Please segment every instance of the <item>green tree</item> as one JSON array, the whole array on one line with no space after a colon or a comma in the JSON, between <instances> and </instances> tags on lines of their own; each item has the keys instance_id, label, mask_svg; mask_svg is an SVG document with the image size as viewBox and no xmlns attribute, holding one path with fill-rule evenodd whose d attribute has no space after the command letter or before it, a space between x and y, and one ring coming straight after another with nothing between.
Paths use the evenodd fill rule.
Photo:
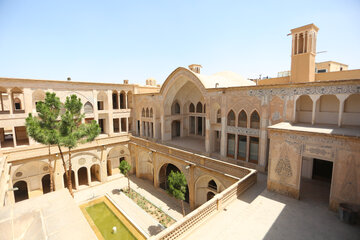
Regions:
<instances>
[{"instance_id":1,"label":"green tree","mask_svg":"<svg viewBox=\"0 0 360 240\"><path fill-rule=\"evenodd\" d=\"M58 145L59 134L57 126L57 120L59 116L61 105L60 99L53 93L47 92L46 95L45 100L37 102L36 109L38 116L34 116L30 113L26 119L26 127L28 135L32 138L37 142L48 146L48 162L50 178L50 191L54 191L54 172L56 168L56 160L53 169L51 159L51 145Z\"/></svg>"},{"instance_id":2,"label":"green tree","mask_svg":"<svg viewBox=\"0 0 360 240\"><path fill-rule=\"evenodd\" d=\"M185 195L187 188L187 182L185 176L182 172L177 172L171 171L168 177L167 184L168 182L168 187L167 192L171 195L177 199L181 201L182 211L184 217L185 215L184 205L183 201L185 200Z\"/></svg>"},{"instance_id":3,"label":"green tree","mask_svg":"<svg viewBox=\"0 0 360 240\"><path fill-rule=\"evenodd\" d=\"M124 160L120 162L119 168L121 173L127 177L128 181L128 190L130 194L130 187L129 172L131 168L131 165L125 160Z\"/></svg>"},{"instance_id":4,"label":"green tree","mask_svg":"<svg viewBox=\"0 0 360 240\"><path fill-rule=\"evenodd\" d=\"M59 139L60 145L66 147L68 150L68 167L66 170L66 165L64 164L67 180L68 190L73 197L71 177L72 172L71 151L78 146L79 143L84 143L93 141L100 133L100 127L94 119L91 123L85 124L82 123L84 116L81 112L82 106L81 99L74 95L69 96L71 97L67 97L64 105L65 109L65 114L61 115L61 119L59 123Z\"/></svg>"}]
</instances>

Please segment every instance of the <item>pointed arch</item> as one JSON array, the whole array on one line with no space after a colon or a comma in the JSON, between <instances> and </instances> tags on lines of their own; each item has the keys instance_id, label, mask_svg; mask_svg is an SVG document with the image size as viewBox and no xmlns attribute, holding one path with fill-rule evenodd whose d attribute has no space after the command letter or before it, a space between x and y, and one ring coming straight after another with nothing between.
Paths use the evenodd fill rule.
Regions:
<instances>
[{"instance_id":1,"label":"pointed arch","mask_svg":"<svg viewBox=\"0 0 360 240\"><path fill-rule=\"evenodd\" d=\"M241 110L238 117L238 127L248 128L247 127L247 115L245 111L243 110Z\"/></svg>"},{"instance_id":2,"label":"pointed arch","mask_svg":"<svg viewBox=\"0 0 360 240\"><path fill-rule=\"evenodd\" d=\"M85 114L89 114L93 113L93 106L89 101L85 103L84 106L84 112Z\"/></svg>"},{"instance_id":3,"label":"pointed arch","mask_svg":"<svg viewBox=\"0 0 360 240\"><path fill-rule=\"evenodd\" d=\"M190 113L194 113L195 111L195 107L193 103L190 103L189 110Z\"/></svg>"},{"instance_id":4,"label":"pointed arch","mask_svg":"<svg viewBox=\"0 0 360 240\"><path fill-rule=\"evenodd\" d=\"M198 113L202 113L203 111L203 106L201 102L198 102L196 108L196 112Z\"/></svg>"},{"instance_id":5,"label":"pointed arch","mask_svg":"<svg viewBox=\"0 0 360 240\"><path fill-rule=\"evenodd\" d=\"M258 112L256 111L258 110L254 110L251 115L250 120L250 128L252 128L259 129L260 127L260 116Z\"/></svg>"},{"instance_id":6,"label":"pointed arch","mask_svg":"<svg viewBox=\"0 0 360 240\"><path fill-rule=\"evenodd\" d=\"M176 115L181 113L180 105L177 100L175 100L172 105L171 110L172 115Z\"/></svg>"},{"instance_id":7,"label":"pointed arch","mask_svg":"<svg viewBox=\"0 0 360 240\"><path fill-rule=\"evenodd\" d=\"M235 114L233 110L230 110L227 116L227 125L230 126L235 126Z\"/></svg>"},{"instance_id":8,"label":"pointed arch","mask_svg":"<svg viewBox=\"0 0 360 240\"><path fill-rule=\"evenodd\" d=\"M146 109L142 108L142 112L141 116L144 117L145 117L145 110Z\"/></svg>"}]
</instances>

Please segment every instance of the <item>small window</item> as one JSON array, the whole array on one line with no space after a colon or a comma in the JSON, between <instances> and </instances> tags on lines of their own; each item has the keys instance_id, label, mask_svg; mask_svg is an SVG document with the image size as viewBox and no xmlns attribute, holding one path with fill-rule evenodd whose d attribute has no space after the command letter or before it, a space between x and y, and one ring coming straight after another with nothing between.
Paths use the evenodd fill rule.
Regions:
<instances>
[{"instance_id":1,"label":"small window","mask_svg":"<svg viewBox=\"0 0 360 240\"><path fill-rule=\"evenodd\" d=\"M218 109L217 114L217 123L221 123L221 109Z\"/></svg>"},{"instance_id":2,"label":"small window","mask_svg":"<svg viewBox=\"0 0 360 240\"><path fill-rule=\"evenodd\" d=\"M189 107L189 112L194 113L195 111L195 107L193 103L191 103Z\"/></svg>"},{"instance_id":3,"label":"small window","mask_svg":"<svg viewBox=\"0 0 360 240\"><path fill-rule=\"evenodd\" d=\"M320 73L324 73L328 71L325 69L318 69L319 70L316 72Z\"/></svg>"},{"instance_id":4,"label":"small window","mask_svg":"<svg viewBox=\"0 0 360 240\"><path fill-rule=\"evenodd\" d=\"M197 106L196 107L196 112L198 113L202 113L202 109L203 107L201 103L202 102L198 102Z\"/></svg>"},{"instance_id":5,"label":"small window","mask_svg":"<svg viewBox=\"0 0 360 240\"><path fill-rule=\"evenodd\" d=\"M211 180L210 182L209 180L208 187L209 188L213 190L217 191L217 185L215 181L214 180Z\"/></svg>"},{"instance_id":6,"label":"small window","mask_svg":"<svg viewBox=\"0 0 360 240\"><path fill-rule=\"evenodd\" d=\"M227 121L227 125L230 126L235 126L235 115L233 111L231 110L228 114Z\"/></svg>"}]
</instances>

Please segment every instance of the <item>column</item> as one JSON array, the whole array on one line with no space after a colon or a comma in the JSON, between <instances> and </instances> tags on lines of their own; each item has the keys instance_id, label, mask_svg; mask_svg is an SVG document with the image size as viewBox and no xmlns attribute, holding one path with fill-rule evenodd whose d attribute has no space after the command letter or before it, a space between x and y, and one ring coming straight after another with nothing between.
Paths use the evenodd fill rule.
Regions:
<instances>
[{"instance_id":1,"label":"column","mask_svg":"<svg viewBox=\"0 0 360 240\"><path fill-rule=\"evenodd\" d=\"M163 115L161 115L160 120L161 124L160 129L161 127L161 140L164 141L165 139L165 120Z\"/></svg>"},{"instance_id":2,"label":"column","mask_svg":"<svg viewBox=\"0 0 360 240\"><path fill-rule=\"evenodd\" d=\"M316 106L317 102L320 97L319 95L309 95L313 102L312 113L312 119L311 124L314 125L316 121Z\"/></svg>"},{"instance_id":3,"label":"column","mask_svg":"<svg viewBox=\"0 0 360 240\"><path fill-rule=\"evenodd\" d=\"M221 156L226 157L226 144L227 138L226 133L227 119L226 117L227 115L226 100L225 96L222 96L221 101L221 137L220 148L220 152Z\"/></svg>"},{"instance_id":4,"label":"column","mask_svg":"<svg viewBox=\"0 0 360 240\"><path fill-rule=\"evenodd\" d=\"M10 108L10 114L13 114L14 110L13 101L13 97L11 91L11 89L8 89L7 92L9 98Z\"/></svg>"},{"instance_id":5,"label":"column","mask_svg":"<svg viewBox=\"0 0 360 240\"><path fill-rule=\"evenodd\" d=\"M339 100L339 109L338 122L338 126L341 127L342 123L344 109L344 105L347 98L348 96L349 98L349 94L337 94L336 96Z\"/></svg>"},{"instance_id":6,"label":"column","mask_svg":"<svg viewBox=\"0 0 360 240\"><path fill-rule=\"evenodd\" d=\"M195 185L194 174L194 170L195 166L194 165L190 165L189 174L190 180L188 185L189 191L189 199L190 209L193 210L195 209Z\"/></svg>"},{"instance_id":7,"label":"column","mask_svg":"<svg viewBox=\"0 0 360 240\"><path fill-rule=\"evenodd\" d=\"M12 127L13 139L13 143L15 148L17 146L16 139L16 134L15 127Z\"/></svg>"},{"instance_id":8,"label":"column","mask_svg":"<svg viewBox=\"0 0 360 240\"><path fill-rule=\"evenodd\" d=\"M87 173L88 179L87 177L88 181L88 185L90 186L91 182L91 173L90 168L91 170L91 166L89 167L87 167Z\"/></svg>"},{"instance_id":9,"label":"column","mask_svg":"<svg viewBox=\"0 0 360 240\"><path fill-rule=\"evenodd\" d=\"M98 121L98 115L97 100L97 94L98 94L97 90L93 90L93 109L94 119L97 123Z\"/></svg>"},{"instance_id":10,"label":"column","mask_svg":"<svg viewBox=\"0 0 360 240\"><path fill-rule=\"evenodd\" d=\"M78 176L77 171L76 171L72 169L74 174L75 182L75 188L73 185L73 190L76 190L74 189L78 190L79 184L78 180Z\"/></svg>"},{"instance_id":11,"label":"column","mask_svg":"<svg viewBox=\"0 0 360 240\"><path fill-rule=\"evenodd\" d=\"M246 161L249 162L250 158L250 136L246 136L247 141L246 144Z\"/></svg>"},{"instance_id":12,"label":"column","mask_svg":"<svg viewBox=\"0 0 360 240\"><path fill-rule=\"evenodd\" d=\"M142 119L139 121L140 125L140 136L143 137L144 136L144 132L143 129L144 131L143 127L143 123Z\"/></svg>"},{"instance_id":13,"label":"column","mask_svg":"<svg viewBox=\"0 0 360 240\"><path fill-rule=\"evenodd\" d=\"M205 149L207 153L211 153L212 152L213 134L211 134L210 124L210 120L208 116L205 121L206 130L205 131Z\"/></svg>"},{"instance_id":14,"label":"column","mask_svg":"<svg viewBox=\"0 0 360 240\"><path fill-rule=\"evenodd\" d=\"M126 117L126 131L128 134L129 130L129 119L130 118Z\"/></svg>"},{"instance_id":15,"label":"column","mask_svg":"<svg viewBox=\"0 0 360 240\"><path fill-rule=\"evenodd\" d=\"M127 97L128 92L125 92L125 108L128 109L128 95Z\"/></svg>"},{"instance_id":16,"label":"column","mask_svg":"<svg viewBox=\"0 0 360 240\"><path fill-rule=\"evenodd\" d=\"M105 182L107 179L107 151L105 146L100 146L101 155L100 170L100 180L101 182Z\"/></svg>"},{"instance_id":17,"label":"column","mask_svg":"<svg viewBox=\"0 0 360 240\"><path fill-rule=\"evenodd\" d=\"M113 111L112 104L109 103L112 103L112 91L110 90L107 91L108 103L108 109L107 107L108 115L107 113L108 117L108 135L112 135L114 133L113 130Z\"/></svg>"},{"instance_id":18,"label":"column","mask_svg":"<svg viewBox=\"0 0 360 240\"><path fill-rule=\"evenodd\" d=\"M154 182L153 180L154 187L159 188L159 177L157 173L158 173L157 158L157 153L155 152L152 153L153 159L152 158L153 168L153 176Z\"/></svg>"},{"instance_id":19,"label":"column","mask_svg":"<svg viewBox=\"0 0 360 240\"><path fill-rule=\"evenodd\" d=\"M24 88L23 93L23 107L26 114L31 113L32 111L32 95L33 91L32 90L28 88Z\"/></svg>"}]
</instances>

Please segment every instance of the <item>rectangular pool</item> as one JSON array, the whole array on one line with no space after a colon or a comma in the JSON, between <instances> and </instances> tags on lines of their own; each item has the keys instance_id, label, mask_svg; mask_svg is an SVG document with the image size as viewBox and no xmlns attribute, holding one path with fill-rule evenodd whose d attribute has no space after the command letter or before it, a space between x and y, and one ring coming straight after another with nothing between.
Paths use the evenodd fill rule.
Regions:
<instances>
[{"instance_id":1,"label":"rectangular pool","mask_svg":"<svg viewBox=\"0 0 360 240\"><path fill-rule=\"evenodd\" d=\"M138 230L105 196L87 203L81 206L80 207L86 218L95 232L98 238L107 240L120 239L129 240L146 239ZM113 233L113 228L115 225L117 229L117 233Z\"/></svg>"}]
</instances>

